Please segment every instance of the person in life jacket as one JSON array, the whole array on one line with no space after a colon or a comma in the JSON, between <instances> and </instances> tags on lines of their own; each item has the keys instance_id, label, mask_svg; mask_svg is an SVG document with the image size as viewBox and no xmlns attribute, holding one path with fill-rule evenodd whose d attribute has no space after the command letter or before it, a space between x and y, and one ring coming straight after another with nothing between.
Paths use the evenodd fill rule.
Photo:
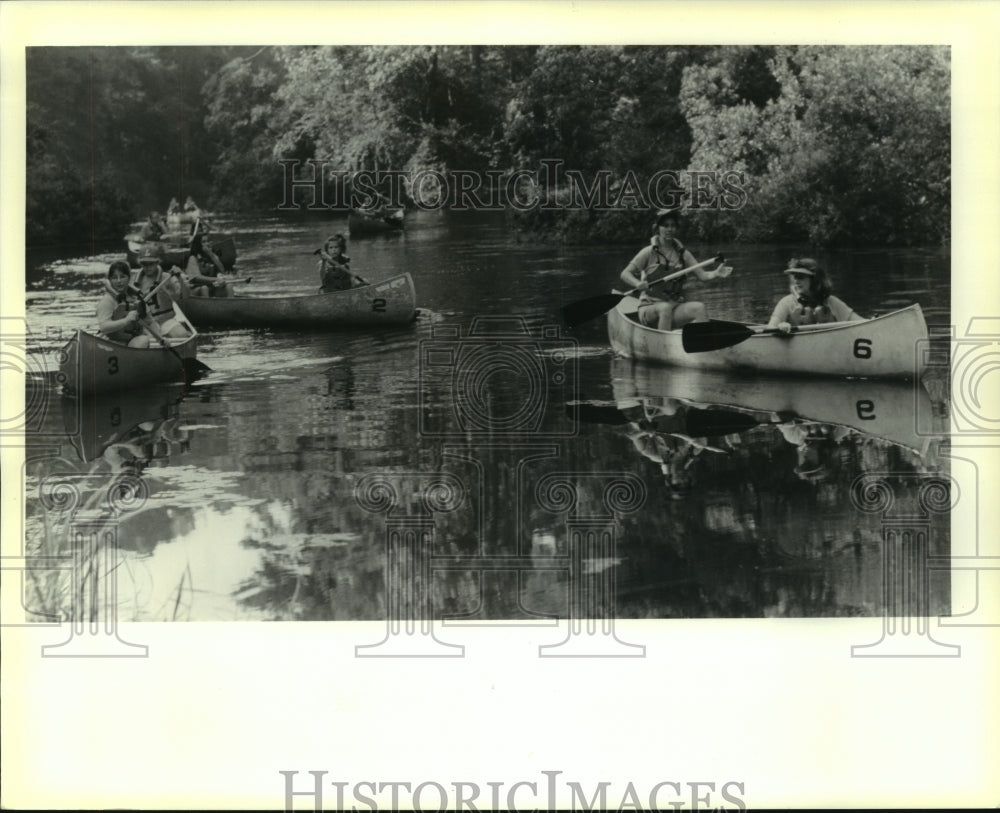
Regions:
<instances>
[{"instance_id":1,"label":"person in life jacket","mask_svg":"<svg viewBox=\"0 0 1000 813\"><path fill-rule=\"evenodd\" d=\"M159 212L154 210L150 214L147 220L142 226L140 232L140 241L159 241L166 231L166 227Z\"/></svg>"},{"instance_id":2,"label":"person in life jacket","mask_svg":"<svg viewBox=\"0 0 1000 813\"><path fill-rule=\"evenodd\" d=\"M789 277L789 294L779 300L769 320L768 327L775 328L788 334L794 326L849 321L863 321L863 318L841 300L832 295L832 285L826 273L813 258L790 259L783 273Z\"/></svg>"},{"instance_id":3,"label":"person in life jacket","mask_svg":"<svg viewBox=\"0 0 1000 813\"><path fill-rule=\"evenodd\" d=\"M103 294L97 306L96 313L100 332L112 341L138 348L150 347L150 334L157 343L163 344L163 336L156 322L148 316L145 304L138 291L130 286L131 272L127 262L117 260L109 266Z\"/></svg>"},{"instance_id":4,"label":"person in life jacket","mask_svg":"<svg viewBox=\"0 0 1000 813\"><path fill-rule=\"evenodd\" d=\"M148 298L152 291L157 290L155 297L155 310L152 315L158 322L163 335L173 338L180 338L189 336L187 329L175 318L172 306L173 301L181 301L186 295L190 295L190 287L186 278L180 270L172 267L170 273L162 267L164 252L158 243L148 243L143 246L139 254L140 271L135 282L135 286L143 298ZM159 287L167 276L172 277L163 287Z\"/></svg>"},{"instance_id":5,"label":"person in life jacket","mask_svg":"<svg viewBox=\"0 0 1000 813\"><path fill-rule=\"evenodd\" d=\"M320 292L324 293L345 290L370 284L350 270L350 258L346 253L347 244L344 236L338 233L329 238L317 252L320 258L318 265L318 270L321 280Z\"/></svg>"},{"instance_id":6,"label":"person in life jacket","mask_svg":"<svg viewBox=\"0 0 1000 813\"><path fill-rule=\"evenodd\" d=\"M199 219L192 228L192 235L189 246L189 256L185 269L185 274L191 287L191 293L196 296L232 297L234 293L232 286L228 281L220 276L226 272L224 265L206 238L210 230L207 222Z\"/></svg>"},{"instance_id":7,"label":"person in life jacket","mask_svg":"<svg viewBox=\"0 0 1000 813\"><path fill-rule=\"evenodd\" d=\"M650 288L657 281L673 273L697 264L697 260L676 237L680 226L680 209L661 209L656 214L650 244L639 251L620 274L621 279L641 295L637 316L641 324L663 330L671 330L692 322L709 320L704 303L686 300L683 291L686 276L679 277L667 283ZM732 268L721 263L713 270L696 269L691 272L704 282L728 276Z\"/></svg>"}]
</instances>

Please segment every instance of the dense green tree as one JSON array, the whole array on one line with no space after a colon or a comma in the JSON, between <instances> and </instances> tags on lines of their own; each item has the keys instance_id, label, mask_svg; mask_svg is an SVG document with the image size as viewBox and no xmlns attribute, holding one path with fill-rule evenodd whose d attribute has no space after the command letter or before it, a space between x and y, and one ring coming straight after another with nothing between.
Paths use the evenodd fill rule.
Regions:
<instances>
[{"instance_id":1,"label":"dense green tree","mask_svg":"<svg viewBox=\"0 0 1000 813\"><path fill-rule=\"evenodd\" d=\"M746 172L748 203L744 211L708 215L701 220L702 231L748 240L808 240L818 243L850 242L883 244L933 242L949 235L950 135L949 54L945 47L870 47L814 46L778 49L768 63L779 94L752 98L737 68L747 49L721 49L712 64L687 68L681 93L682 106L695 135L690 167Z\"/></svg>"},{"instance_id":2,"label":"dense green tree","mask_svg":"<svg viewBox=\"0 0 1000 813\"><path fill-rule=\"evenodd\" d=\"M950 186L950 69L948 48L927 46L434 46L28 48L27 61L27 236L29 243L117 239L129 220L189 194L211 209L274 210L283 199L286 160L321 160L329 170L540 170L543 161L559 161L563 175L533 211L517 214L516 226L540 237L635 241L647 227L651 179L662 199L680 193L693 211L691 236L745 240L899 244L937 241L948 237ZM573 184L565 172L577 172L586 184L605 177L612 207L572 205ZM695 172L741 173L744 196L720 202L724 188L711 182L698 191Z\"/></svg>"},{"instance_id":3,"label":"dense green tree","mask_svg":"<svg viewBox=\"0 0 1000 813\"><path fill-rule=\"evenodd\" d=\"M204 133L201 85L226 57L218 49L180 48L43 47L26 49L26 237L28 244L98 242L121 238L128 223L153 208L163 208L170 197L192 194L204 199L210 196L209 170L215 155Z\"/></svg>"}]
</instances>

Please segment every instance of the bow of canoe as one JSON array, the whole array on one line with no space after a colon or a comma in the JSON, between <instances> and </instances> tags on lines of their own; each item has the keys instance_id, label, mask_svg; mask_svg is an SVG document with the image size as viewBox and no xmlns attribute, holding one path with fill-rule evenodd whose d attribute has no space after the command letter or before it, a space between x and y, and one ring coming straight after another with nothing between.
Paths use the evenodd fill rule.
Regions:
<instances>
[{"instance_id":1,"label":"bow of canoe","mask_svg":"<svg viewBox=\"0 0 1000 813\"><path fill-rule=\"evenodd\" d=\"M682 330L663 331L642 325L637 320L638 299L625 297L608 314L608 331L611 344L616 353L625 357L667 365L724 370L739 370L794 375L878 378L919 378L924 371L928 336L927 328L919 304L868 320L804 326L792 335L760 333L730 347L699 353L688 353L682 348Z\"/></svg>"},{"instance_id":2,"label":"bow of canoe","mask_svg":"<svg viewBox=\"0 0 1000 813\"><path fill-rule=\"evenodd\" d=\"M344 291L285 297L187 297L183 300L185 312L198 327L244 328L306 328L330 330L347 327L363 327L407 324L413 320L416 313L414 284L410 275L406 273L373 284Z\"/></svg>"},{"instance_id":3,"label":"bow of canoe","mask_svg":"<svg viewBox=\"0 0 1000 813\"><path fill-rule=\"evenodd\" d=\"M169 349L157 346L145 348L129 347L88 331L78 330L74 336L59 352L59 369L57 380L62 386L64 394L73 395L89 392L133 389L158 382L184 380L187 376L188 362L195 360L197 353L197 332L190 324L179 306L174 303L174 317L191 332L186 338L168 339Z\"/></svg>"}]
</instances>

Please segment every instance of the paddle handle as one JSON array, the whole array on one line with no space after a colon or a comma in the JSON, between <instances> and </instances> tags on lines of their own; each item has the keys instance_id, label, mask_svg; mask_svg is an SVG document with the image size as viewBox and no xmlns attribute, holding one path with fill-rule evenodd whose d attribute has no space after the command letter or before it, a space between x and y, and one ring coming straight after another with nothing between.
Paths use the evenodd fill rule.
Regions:
<instances>
[{"instance_id":1,"label":"paddle handle","mask_svg":"<svg viewBox=\"0 0 1000 813\"><path fill-rule=\"evenodd\" d=\"M180 274L179 270L178 272L165 272L165 278L153 289L146 294L142 296L143 300L149 305L153 304L153 300L155 296L170 280L174 273Z\"/></svg>"},{"instance_id":2,"label":"paddle handle","mask_svg":"<svg viewBox=\"0 0 1000 813\"><path fill-rule=\"evenodd\" d=\"M715 262L724 262L724 256L718 255L689 267L670 274L660 279L648 284L647 288L667 282L685 275Z\"/></svg>"}]
</instances>

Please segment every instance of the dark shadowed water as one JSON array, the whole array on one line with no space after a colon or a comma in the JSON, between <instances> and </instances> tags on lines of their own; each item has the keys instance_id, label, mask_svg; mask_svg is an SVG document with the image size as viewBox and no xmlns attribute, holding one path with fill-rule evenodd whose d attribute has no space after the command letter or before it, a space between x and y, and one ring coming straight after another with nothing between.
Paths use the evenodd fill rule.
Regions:
<instances>
[{"instance_id":1,"label":"dark shadowed water","mask_svg":"<svg viewBox=\"0 0 1000 813\"><path fill-rule=\"evenodd\" d=\"M240 330L202 332L198 356L212 371L198 381L88 399L64 399L52 385L55 354L76 329L92 325L102 277L118 254L28 262L29 410L25 548L30 555L65 555L81 525L112 526L120 620L375 619L409 614L497 619L604 612L630 618L880 615L886 608L883 536L889 512L862 477L891 483L896 513L926 517L923 555L949 553L949 515L926 507L948 502L935 475L948 472L939 444L949 409L941 376L931 372L924 385L736 378L638 365L613 357L602 318L570 332L560 328L559 306L608 289L639 246L572 247L516 241L496 216L415 212L404 233L350 241L353 268L372 281L406 270L414 276L420 313L414 325L391 330L318 333ZM877 315L918 301L932 330L949 324L949 255L944 249L864 250L819 254L833 273L838 293L863 315ZM315 247L347 223L218 217L214 226L237 240L241 294L265 296L316 290ZM723 284L690 288L716 318L761 322L785 290L784 262L804 246L689 246L699 259L721 251L736 270ZM39 573L25 601L38 612L76 611L64 573ZM948 573L930 573L929 614L948 614L950 602ZM112 483L138 474L139 486L117 498Z\"/></svg>"}]
</instances>

